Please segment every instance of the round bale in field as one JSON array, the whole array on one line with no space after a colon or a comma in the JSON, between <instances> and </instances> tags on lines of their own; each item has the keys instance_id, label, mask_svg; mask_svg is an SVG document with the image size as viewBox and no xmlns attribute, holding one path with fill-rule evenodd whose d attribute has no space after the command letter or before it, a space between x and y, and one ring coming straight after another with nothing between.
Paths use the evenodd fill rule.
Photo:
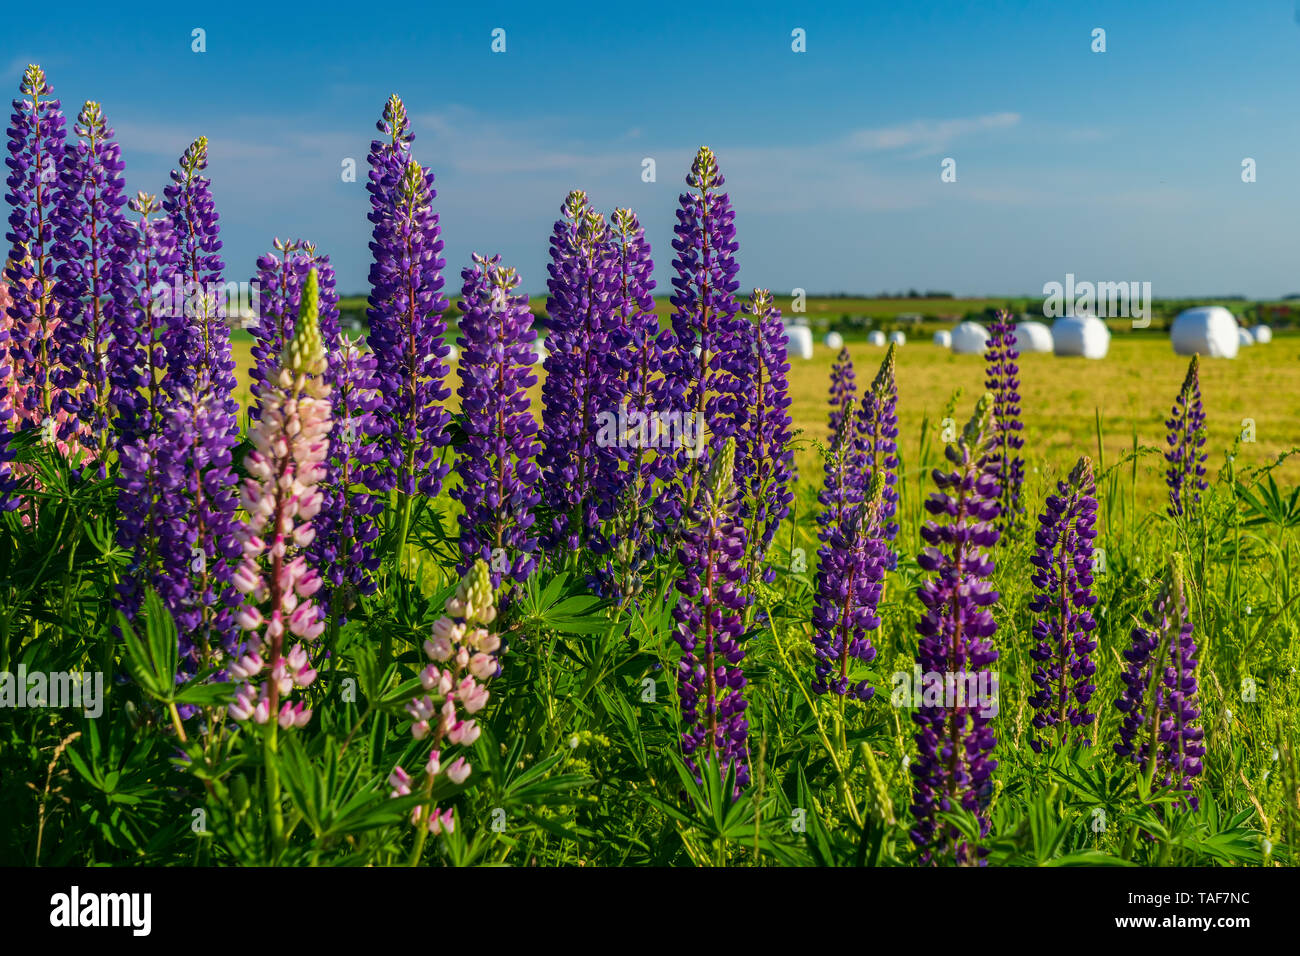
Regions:
<instances>
[{"instance_id":1,"label":"round bale in field","mask_svg":"<svg viewBox=\"0 0 1300 956\"><path fill-rule=\"evenodd\" d=\"M807 326L799 325L785 325L784 330L787 343L787 356L808 359L813 358L813 340L811 331Z\"/></svg>"},{"instance_id":2,"label":"round bale in field","mask_svg":"<svg viewBox=\"0 0 1300 956\"><path fill-rule=\"evenodd\" d=\"M1251 332L1254 337L1256 344L1267 344L1271 342L1272 338L1272 331L1270 327L1262 324L1258 324L1251 329Z\"/></svg>"},{"instance_id":3,"label":"round bale in field","mask_svg":"<svg viewBox=\"0 0 1300 956\"><path fill-rule=\"evenodd\" d=\"M824 339L824 345L828 348L837 351L844 347L844 342L843 337L838 331L829 331Z\"/></svg>"},{"instance_id":4,"label":"round bale in field","mask_svg":"<svg viewBox=\"0 0 1300 956\"><path fill-rule=\"evenodd\" d=\"M1027 321L1016 324L1015 332L1016 348L1022 353L1034 352L1049 353L1053 351L1053 336L1051 330L1041 322L1033 321Z\"/></svg>"},{"instance_id":5,"label":"round bale in field","mask_svg":"<svg viewBox=\"0 0 1300 956\"><path fill-rule=\"evenodd\" d=\"M935 346L946 348L951 348L952 344L952 333L948 330L939 330L934 333L932 341Z\"/></svg>"},{"instance_id":6,"label":"round bale in field","mask_svg":"<svg viewBox=\"0 0 1300 956\"><path fill-rule=\"evenodd\" d=\"M542 365L545 361L549 354L548 350L543 339L539 338L534 341L533 346L535 357L534 365Z\"/></svg>"},{"instance_id":7,"label":"round bale in field","mask_svg":"<svg viewBox=\"0 0 1300 956\"><path fill-rule=\"evenodd\" d=\"M1057 319L1052 326L1053 350L1057 356L1068 356L1101 359L1105 357L1108 351L1110 339L1110 331L1102 320L1094 316L1067 316Z\"/></svg>"},{"instance_id":8,"label":"round bale in field","mask_svg":"<svg viewBox=\"0 0 1300 956\"><path fill-rule=\"evenodd\" d=\"M449 351L446 358L449 363L453 364L457 363L460 355L460 349L454 344L449 344Z\"/></svg>"},{"instance_id":9,"label":"round bale in field","mask_svg":"<svg viewBox=\"0 0 1300 956\"><path fill-rule=\"evenodd\" d=\"M986 349L988 334L984 327L978 323L971 321L959 323L951 332L951 349L956 354L980 354Z\"/></svg>"},{"instance_id":10,"label":"round bale in field","mask_svg":"<svg viewBox=\"0 0 1300 956\"><path fill-rule=\"evenodd\" d=\"M888 338L889 342L899 346L906 345L906 334L900 330L897 330L890 333Z\"/></svg>"},{"instance_id":11,"label":"round bale in field","mask_svg":"<svg viewBox=\"0 0 1300 956\"><path fill-rule=\"evenodd\" d=\"M1243 327L1238 327L1239 346L1245 347L1254 345L1256 340L1250 331Z\"/></svg>"},{"instance_id":12,"label":"round bale in field","mask_svg":"<svg viewBox=\"0 0 1300 956\"><path fill-rule=\"evenodd\" d=\"M1209 357L1235 358L1241 343L1235 318L1229 310L1220 306L1190 308L1178 314L1171 327L1170 338L1175 353L1181 355L1197 354Z\"/></svg>"},{"instance_id":13,"label":"round bale in field","mask_svg":"<svg viewBox=\"0 0 1300 956\"><path fill-rule=\"evenodd\" d=\"M868 344L874 346L884 346L886 343L886 338L884 332L879 330L872 330L868 336Z\"/></svg>"}]
</instances>

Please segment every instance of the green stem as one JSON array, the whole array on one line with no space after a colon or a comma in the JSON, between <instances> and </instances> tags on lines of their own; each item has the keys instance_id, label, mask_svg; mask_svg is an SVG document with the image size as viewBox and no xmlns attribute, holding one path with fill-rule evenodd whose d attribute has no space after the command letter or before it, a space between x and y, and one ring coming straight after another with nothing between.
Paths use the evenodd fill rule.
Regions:
<instances>
[{"instance_id":1,"label":"green stem","mask_svg":"<svg viewBox=\"0 0 1300 956\"><path fill-rule=\"evenodd\" d=\"M275 758L277 753L278 737L278 724L275 714L271 714L268 719L264 739L264 765L266 774L267 796L267 805L270 823L272 840L272 864L278 864L285 845L284 824L279 773Z\"/></svg>"},{"instance_id":2,"label":"green stem","mask_svg":"<svg viewBox=\"0 0 1300 956\"><path fill-rule=\"evenodd\" d=\"M847 776L837 750L830 741L816 707L790 661L782 644L771 608L765 604L765 610L772 625L775 646L782 663L807 703L816 722L818 735L836 772L841 795L845 808L853 822L861 829L862 823L861 816L849 790Z\"/></svg>"}]
</instances>

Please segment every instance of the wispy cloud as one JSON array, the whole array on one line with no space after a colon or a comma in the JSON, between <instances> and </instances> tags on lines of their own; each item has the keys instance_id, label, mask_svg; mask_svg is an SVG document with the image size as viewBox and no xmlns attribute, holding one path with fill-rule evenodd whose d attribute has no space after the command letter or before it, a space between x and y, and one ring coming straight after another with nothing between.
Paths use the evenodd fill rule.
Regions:
<instances>
[{"instance_id":1,"label":"wispy cloud","mask_svg":"<svg viewBox=\"0 0 1300 956\"><path fill-rule=\"evenodd\" d=\"M1020 114L1013 112L1002 112L972 117L937 120L919 119L906 124L857 130L849 134L844 141L848 148L865 152L908 149L913 149L918 156L933 155L947 148L957 140L975 134L1015 127L1022 121Z\"/></svg>"}]
</instances>

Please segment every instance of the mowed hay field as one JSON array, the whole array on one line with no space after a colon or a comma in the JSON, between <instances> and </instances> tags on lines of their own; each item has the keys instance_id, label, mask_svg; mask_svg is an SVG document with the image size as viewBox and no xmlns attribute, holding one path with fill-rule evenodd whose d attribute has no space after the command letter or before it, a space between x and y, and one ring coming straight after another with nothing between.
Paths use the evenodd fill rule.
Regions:
<instances>
[{"instance_id":1,"label":"mowed hay field","mask_svg":"<svg viewBox=\"0 0 1300 956\"><path fill-rule=\"evenodd\" d=\"M1187 370L1188 358L1175 355L1164 334L1114 334L1106 360L1061 358L1048 354L1023 354L1020 359L1027 503L1036 508L1048 487L1083 454L1098 460L1098 424L1101 432L1099 473L1128 457L1115 476L1124 496L1122 507L1163 511L1166 495L1164 481L1165 421ZM1207 468L1214 473L1245 428L1244 419L1253 420L1255 441L1239 444L1237 468L1265 465L1300 444L1300 333L1278 333L1271 344L1244 348L1234 360L1202 359L1200 378L1209 434ZM980 355L957 355L924 340L900 347L897 360L899 441L905 483L915 488L918 475L934 465L942 450L941 423L954 391L962 389L952 416L960 429L984 388L984 360ZM821 483L821 458L818 444L825 439L829 378L836 353L819 344L811 360L792 359L790 376L791 414L798 433L797 462L802 480ZM887 350L852 340L848 343L860 390L872 380ZM251 341L247 333L236 332L233 345L243 388L247 388ZM1282 488L1300 485L1300 457L1286 462L1274 474ZM1140 454L1133 458L1135 435Z\"/></svg>"}]
</instances>

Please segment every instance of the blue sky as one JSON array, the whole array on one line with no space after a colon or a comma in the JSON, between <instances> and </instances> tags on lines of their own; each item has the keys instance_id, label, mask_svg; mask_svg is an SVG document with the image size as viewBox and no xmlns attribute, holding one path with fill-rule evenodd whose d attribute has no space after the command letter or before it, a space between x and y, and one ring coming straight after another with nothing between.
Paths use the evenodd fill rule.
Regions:
<instances>
[{"instance_id":1,"label":"blue sky","mask_svg":"<svg viewBox=\"0 0 1300 956\"><path fill-rule=\"evenodd\" d=\"M707 143L718 155L737 212L742 286L815 292L942 289L961 294L1037 294L1049 280L1150 281L1156 297L1231 294L1271 296L1300 291L1300 124L1300 29L1294 2L1050 2L822 3L805 13L793 4L656 3L645 4L216 4L136 3L127 12L100 4L60 3L40 18L9 15L0 43L0 66L11 97L26 62L41 62L70 115L86 98L100 100L123 145L130 190L159 191L182 150L196 135L207 134L230 279L247 277L275 235L311 238L335 260L343 292L364 292L369 259L363 160L385 97L398 91L414 120L416 156L436 172L451 290L472 251L497 253L519 269L529 292L544 291L548 231L569 188L585 187L599 208L634 207L648 230L662 290L667 288L674 207L694 149ZM956 160L957 182L940 182L941 160ZM791 52L791 30L806 30L807 53ZM340 181L346 157L360 165L357 183ZM506 30L506 53L491 53L491 30ZM205 29L207 53L191 52L192 29ZM641 182L643 158L655 158L657 182ZM1257 182L1240 181L1245 157L1257 161ZM1106 53L1090 51L1095 27L1106 29Z\"/></svg>"}]
</instances>

